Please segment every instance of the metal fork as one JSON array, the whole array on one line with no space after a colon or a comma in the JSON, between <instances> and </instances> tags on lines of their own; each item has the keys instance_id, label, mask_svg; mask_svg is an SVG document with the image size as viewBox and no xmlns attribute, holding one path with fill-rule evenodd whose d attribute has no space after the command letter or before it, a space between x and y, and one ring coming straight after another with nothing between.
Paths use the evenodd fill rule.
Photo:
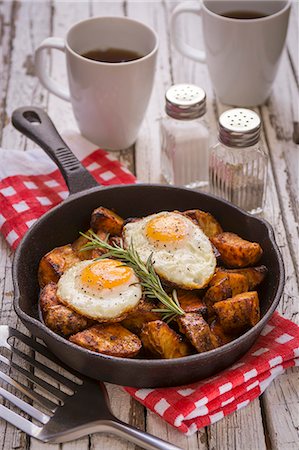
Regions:
<instances>
[{"instance_id":1,"label":"metal fork","mask_svg":"<svg viewBox=\"0 0 299 450\"><path fill-rule=\"evenodd\" d=\"M97 432L111 433L134 443L148 450L158 449L163 450L182 450L177 447L147 433L143 432L124 423L115 417L110 410L109 399L104 384L81 375L66 366L57 359L42 345L9 326L1 325L0 330L0 347L7 349L29 364L31 370L27 370L0 353L0 379L10 385L46 410L48 412L43 412L2 387L0 387L0 396L27 414L31 419L27 419L3 405L0 405L0 417L40 441L52 443L61 443L76 439ZM76 377L77 381L73 381L18 349L10 338L16 338L35 352L45 357ZM43 389L41 394L14 379L2 371L3 365L16 371L36 386ZM31 369L38 369L51 378L51 380L63 385L70 393L65 392L49 383L34 373ZM47 393L54 397L60 404L48 399ZM36 420L40 425L33 424L32 419Z\"/></svg>"}]
</instances>

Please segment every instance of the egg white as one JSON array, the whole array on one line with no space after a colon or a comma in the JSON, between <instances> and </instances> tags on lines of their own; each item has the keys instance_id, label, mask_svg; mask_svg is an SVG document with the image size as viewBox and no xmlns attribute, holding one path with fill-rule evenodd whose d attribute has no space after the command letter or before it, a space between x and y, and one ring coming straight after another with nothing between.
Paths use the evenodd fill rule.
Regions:
<instances>
[{"instance_id":1,"label":"egg white","mask_svg":"<svg viewBox=\"0 0 299 450\"><path fill-rule=\"evenodd\" d=\"M124 226L123 233L124 244L126 248L133 242L134 247L143 262L147 261L148 257L152 254L152 258L155 271L161 278L172 284L180 287L184 289L200 289L206 286L215 272L216 264L216 259L210 242L208 238L199 227L188 218L179 213L173 212L162 212L142 218L138 221L128 223ZM163 215L171 215L174 217L179 216L181 222L183 221L185 229L187 232L183 239L172 242L165 243L157 241L149 240L146 234L146 228L149 221Z\"/></svg>"},{"instance_id":2,"label":"egg white","mask_svg":"<svg viewBox=\"0 0 299 450\"><path fill-rule=\"evenodd\" d=\"M61 277L58 282L57 295L60 301L64 304L70 307L77 312L89 318L101 321L102 320L115 319L121 316L125 313L133 309L139 302L142 297L142 290L140 284L133 284L140 282L134 273L129 281L121 285L110 288L104 288L100 290L95 290L91 291L83 287L78 281L82 270L95 261L93 260L86 260L76 264L67 270Z\"/></svg>"}]
</instances>

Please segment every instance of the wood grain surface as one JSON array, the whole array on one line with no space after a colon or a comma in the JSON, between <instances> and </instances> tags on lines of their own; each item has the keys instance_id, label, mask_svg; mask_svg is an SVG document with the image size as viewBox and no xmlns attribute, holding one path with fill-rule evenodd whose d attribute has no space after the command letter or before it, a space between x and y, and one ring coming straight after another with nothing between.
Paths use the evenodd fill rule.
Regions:
<instances>
[{"instance_id":1,"label":"wood grain surface","mask_svg":"<svg viewBox=\"0 0 299 450\"><path fill-rule=\"evenodd\" d=\"M41 86L35 74L33 56L34 50L43 39L49 36L64 37L69 27L74 23L85 18L97 15L122 15L140 20L153 27L158 32L160 43L159 57L155 84L147 113L134 148L117 152L117 157L143 182L160 182L160 159L159 120L164 112L164 92L171 83L192 82L206 89L208 104L207 119L214 141L217 134L217 116L228 107L219 103L214 94L206 65L193 62L182 56L173 48L169 33L169 20L171 11L178 2L165 0L149 1L40 1L0 1L0 147L7 149L25 150L35 146L14 129L9 121L14 108L25 105L37 105L46 108L60 132L77 128L70 104L51 95ZM263 141L269 156L269 172L266 205L264 216L274 226L277 241L283 256L286 272L286 285L278 310L286 317L299 323L298 268L299 264L298 229L299 206L298 197L299 148L293 141L293 124L299 120L298 65L298 1L293 1L287 43L272 93L266 104L256 110L263 118ZM113 412L122 420L154 434L187 450L262 450L266 449L291 450L299 449L298 371L290 369L274 381L262 396L243 409L204 429L188 438L172 428L154 414L146 410L119 387L112 385L107 385ZM2 449L41 450L84 450L93 449L116 450L134 450L136 446L107 435L98 434L69 443L59 445L41 444L0 419L0 445ZM13 289L11 275L12 254L2 237L0 237L0 324L9 324L25 331L24 327L20 324L12 308ZM181 22L181 32L186 40L199 48L203 47L200 18L187 14ZM63 84L67 84L64 54L54 50L48 57L48 68L54 78Z\"/></svg>"}]
</instances>

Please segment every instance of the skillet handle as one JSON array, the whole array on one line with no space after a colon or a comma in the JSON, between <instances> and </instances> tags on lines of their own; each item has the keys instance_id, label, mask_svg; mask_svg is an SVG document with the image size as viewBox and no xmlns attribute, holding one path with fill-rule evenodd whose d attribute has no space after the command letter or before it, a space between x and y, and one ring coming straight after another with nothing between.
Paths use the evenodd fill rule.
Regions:
<instances>
[{"instance_id":1,"label":"skillet handle","mask_svg":"<svg viewBox=\"0 0 299 450\"><path fill-rule=\"evenodd\" d=\"M69 189L70 195L99 185L88 171L82 165L63 140L46 112L40 108L30 106L28 107L22 107L15 110L12 115L12 123L16 129L39 145L55 163L58 167Z\"/></svg>"}]
</instances>

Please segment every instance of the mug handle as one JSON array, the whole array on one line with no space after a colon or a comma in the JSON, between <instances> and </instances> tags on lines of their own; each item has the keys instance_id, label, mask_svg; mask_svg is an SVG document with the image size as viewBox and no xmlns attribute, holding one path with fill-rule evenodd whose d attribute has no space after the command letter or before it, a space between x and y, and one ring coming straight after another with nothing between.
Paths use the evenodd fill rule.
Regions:
<instances>
[{"instance_id":1,"label":"mug handle","mask_svg":"<svg viewBox=\"0 0 299 450\"><path fill-rule=\"evenodd\" d=\"M174 9L171 15L171 23L170 21L171 34L174 44L177 50L182 54L194 60L202 63L206 62L206 55L204 51L196 49L179 38L178 23L178 18L181 14L186 13L192 13L201 16L201 6L198 2L191 1L178 4Z\"/></svg>"},{"instance_id":2,"label":"mug handle","mask_svg":"<svg viewBox=\"0 0 299 450\"><path fill-rule=\"evenodd\" d=\"M63 38L49 37L44 40L35 51L35 66L37 75L42 85L48 90L55 95L64 100L70 101L70 94L67 88L62 87L62 86L51 78L46 71L46 56L44 50L51 49L56 49L65 52L65 44Z\"/></svg>"}]
</instances>

